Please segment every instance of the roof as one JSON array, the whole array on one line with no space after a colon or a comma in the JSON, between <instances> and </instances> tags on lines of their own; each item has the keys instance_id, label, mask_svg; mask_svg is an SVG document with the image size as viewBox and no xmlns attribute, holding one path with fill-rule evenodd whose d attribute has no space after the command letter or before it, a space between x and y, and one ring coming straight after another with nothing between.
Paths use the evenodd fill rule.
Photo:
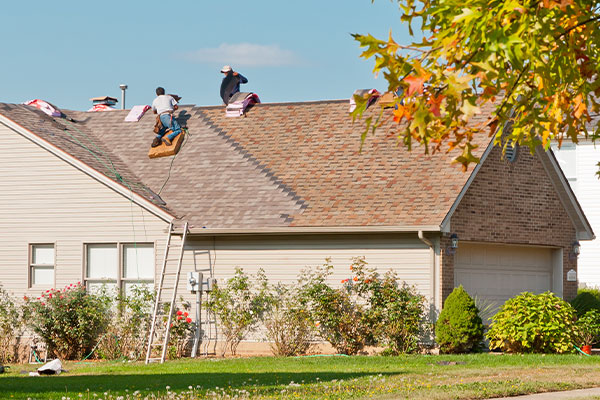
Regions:
<instances>
[{"instance_id":1,"label":"roof","mask_svg":"<svg viewBox=\"0 0 600 400\"><path fill-rule=\"evenodd\" d=\"M13 105L0 105L0 113L39 135L106 175L118 184L114 171L99 162L93 154L69 137L78 133L93 139L112 162L120 175L135 183L136 193L179 218L189 221L193 232L215 232L358 231L381 231L438 230L470 178L473 168L464 174L460 165L450 163L458 152L425 155L420 147L409 152L397 142L397 126L391 120L380 127L375 136L369 134L360 152L360 137L365 124L359 120L354 125L348 114L348 100L293 103L257 104L243 118L226 118L224 106L211 107L181 106L176 114L178 121L189 128L189 134L176 157L149 159L147 153L153 135L154 115L148 112L137 122L124 122L129 110L94 113L63 111L77 122L53 119L30 107ZM491 141L486 133L474 138L479 146L473 153L481 157ZM476 119L483 121L491 110L486 108ZM158 193L167 204L163 206L153 193Z\"/></svg>"}]
</instances>

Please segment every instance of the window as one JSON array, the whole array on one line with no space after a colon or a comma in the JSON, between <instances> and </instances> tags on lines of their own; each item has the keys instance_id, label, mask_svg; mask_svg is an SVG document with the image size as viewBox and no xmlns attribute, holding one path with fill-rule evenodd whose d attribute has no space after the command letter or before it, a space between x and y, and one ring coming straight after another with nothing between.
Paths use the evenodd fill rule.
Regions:
<instances>
[{"instance_id":1,"label":"window","mask_svg":"<svg viewBox=\"0 0 600 400\"><path fill-rule=\"evenodd\" d=\"M97 291L105 288L113 293L119 290L126 294L131 293L132 288L147 285L151 285L154 281L154 273L155 265L153 244L143 243L121 244L116 243L112 244L86 244L86 253L85 279L88 290Z\"/></svg>"},{"instance_id":2,"label":"window","mask_svg":"<svg viewBox=\"0 0 600 400\"><path fill-rule=\"evenodd\" d=\"M47 286L51 287L54 286L54 275L55 255L54 244L32 244L30 247L30 262L29 275L30 287L37 286Z\"/></svg>"}]
</instances>

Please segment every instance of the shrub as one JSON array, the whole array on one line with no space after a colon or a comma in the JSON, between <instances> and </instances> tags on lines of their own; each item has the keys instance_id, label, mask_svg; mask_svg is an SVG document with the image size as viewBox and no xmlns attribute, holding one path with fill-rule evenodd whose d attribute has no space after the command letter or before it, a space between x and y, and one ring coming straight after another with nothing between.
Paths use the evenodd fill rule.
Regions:
<instances>
[{"instance_id":1,"label":"shrub","mask_svg":"<svg viewBox=\"0 0 600 400\"><path fill-rule=\"evenodd\" d=\"M563 353L572 351L572 345L577 339L577 331L575 323L576 317L575 311L571 305L549 292L536 295L529 292L525 292L507 301L493 318L493 322L487 336L490 341L490 349L497 348L507 352L530 353Z\"/></svg>"},{"instance_id":2,"label":"shrub","mask_svg":"<svg viewBox=\"0 0 600 400\"><path fill-rule=\"evenodd\" d=\"M588 291L581 291L571 302L571 304L575 309L579 317L583 316L586 313L591 310L600 310L600 301L594 295L594 294Z\"/></svg>"},{"instance_id":3,"label":"shrub","mask_svg":"<svg viewBox=\"0 0 600 400\"><path fill-rule=\"evenodd\" d=\"M578 294L583 293L589 293L593 295L599 302L600 300L600 289L599 289L595 287L589 287L578 289Z\"/></svg>"},{"instance_id":4,"label":"shrub","mask_svg":"<svg viewBox=\"0 0 600 400\"><path fill-rule=\"evenodd\" d=\"M170 359L181 358L184 354L190 338L193 334L196 328L196 324L192 320L190 313L191 306L189 302L185 302L181 297L181 308L176 308L172 319L169 337L169 341L167 353ZM165 314L167 315L171 304L165 304ZM163 316L165 317L165 324L167 316Z\"/></svg>"},{"instance_id":5,"label":"shrub","mask_svg":"<svg viewBox=\"0 0 600 400\"><path fill-rule=\"evenodd\" d=\"M452 291L446 300L435 327L436 336L436 340L440 347L440 351L446 353L462 353L471 351L477 348L483 339L484 328L478 310L473 299L464 289L462 285Z\"/></svg>"},{"instance_id":6,"label":"shrub","mask_svg":"<svg viewBox=\"0 0 600 400\"><path fill-rule=\"evenodd\" d=\"M366 311L366 318L373 330L373 339L378 344L386 347L385 353L392 355L414 352L418 349L419 334L422 327L425 302L425 297L417 293L416 288L405 284L399 286L396 274L389 270L382 279L373 269L367 269L364 258L354 258L351 269L355 275L352 280L355 284L357 292L366 300L368 307Z\"/></svg>"},{"instance_id":7,"label":"shrub","mask_svg":"<svg viewBox=\"0 0 600 400\"><path fill-rule=\"evenodd\" d=\"M136 360L142 358L145 354L145 348L148 333L152 318L152 306L155 298L154 292L145 286L139 287L135 286L129 296L120 293L115 299L118 307L118 312L115 312L106 332L100 342L97 349L97 353L101 358L110 359L127 358L131 360Z\"/></svg>"},{"instance_id":8,"label":"shrub","mask_svg":"<svg viewBox=\"0 0 600 400\"><path fill-rule=\"evenodd\" d=\"M225 336L225 344L222 355L229 349L234 356L239 344L249 332L253 330L269 307L271 302L269 295L267 279L262 268L252 279L244 273L241 268L236 268L234 276L226 281L223 286L215 285L210 295L207 307L214 313L218 320L220 329Z\"/></svg>"},{"instance_id":9,"label":"shrub","mask_svg":"<svg viewBox=\"0 0 600 400\"><path fill-rule=\"evenodd\" d=\"M274 354L278 356L294 356L306 354L312 346L312 340L314 332L313 326L310 319L309 313L305 310L300 301L298 290L297 286L286 286L279 284L274 289L272 306L268 313L265 321L265 325L267 330L267 336L272 342L271 347Z\"/></svg>"},{"instance_id":10,"label":"shrub","mask_svg":"<svg viewBox=\"0 0 600 400\"><path fill-rule=\"evenodd\" d=\"M333 267L329 258L325 264L320 267L302 270L301 295L305 306L309 310L311 319L317 328L321 337L330 343L339 353L351 355L356 354L369 344L373 343L373 332L366 314L365 302L360 299L357 289L349 279L342 280L343 286L339 288L333 288L326 283L327 278L331 275Z\"/></svg>"},{"instance_id":11,"label":"shrub","mask_svg":"<svg viewBox=\"0 0 600 400\"><path fill-rule=\"evenodd\" d=\"M577 320L577 324L578 332L582 341L581 345L592 345L596 343L600 340L600 310L592 309L580 318Z\"/></svg>"},{"instance_id":12,"label":"shrub","mask_svg":"<svg viewBox=\"0 0 600 400\"><path fill-rule=\"evenodd\" d=\"M48 349L53 351L61 359L73 359L80 358L92 350L101 334L106 330L110 320L110 299L105 295L88 293L83 285L79 284L66 286L63 290L54 289L48 290L35 300L27 299L24 309L26 317L26 323L42 338Z\"/></svg>"},{"instance_id":13,"label":"shrub","mask_svg":"<svg viewBox=\"0 0 600 400\"><path fill-rule=\"evenodd\" d=\"M16 361L18 341L17 341L16 337L20 336L20 332L22 327L22 320L20 316L21 314L17 305L11 296L0 286L0 364Z\"/></svg>"}]
</instances>

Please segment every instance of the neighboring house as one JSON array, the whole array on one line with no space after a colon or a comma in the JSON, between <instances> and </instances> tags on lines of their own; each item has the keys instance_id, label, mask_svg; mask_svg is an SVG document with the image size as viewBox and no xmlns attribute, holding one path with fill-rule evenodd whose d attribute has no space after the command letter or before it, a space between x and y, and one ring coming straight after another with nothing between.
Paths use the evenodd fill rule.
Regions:
<instances>
[{"instance_id":1,"label":"neighboring house","mask_svg":"<svg viewBox=\"0 0 600 400\"><path fill-rule=\"evenodd\" d=\"M375 136L369 135L359 153L361 124L348 118L348 101L323 101L315 102L255 105L244 118L226 118L224 107L181 106L176 116L191 132L176 158L149 159L147 153L152 138L153 114L146 115L138 122L124 122L127 111L92 113L64 111L74 122L50 117L31 107L0 103L0 280L5 288L19 296L36 296L43 290L82 281L91 287L105 283L126 290L133 285L153 283L161 264L170 221L181 231L184 220L191 223L182 272L197 270L221 280L230 277L238 266L251 273L262 267L271 281L295 281L301 268L323 264L329 256L335 266L334 283L350 276L350 258L363 255L371 267L396 270L399 278L416 287L438 311L453 288L461 284L474 296L499 303L525 290L537 292L551 290L569 300L576 295L577 282L566 279L569 270L577 271L577 260L572 251L573 242L593 239L593 233L552 153L518 150L512 162L501 159L501 149L491 146L487 132L476 138L481 163L465 172L451 161L457 153L425 155L419 146L410 152L397 144L397 128L391 121L380 127ZM179 292L191 300L183 276ZM458 236L458 250L451 249L451 236ZM489 107L477 118L483 122L489 114Z\"/></svg>"},{"instance_id":2,"label":"neighboring house","mask_svg":"<svg viewBox=\"0 0 600 400\"><path fill-rule=\"evenodd\" d=\"M565 141L559 150L555 144L552 148L558 161L592 227L596 231L600 230L600 182L596 173L600 170L598 164L600 160L600 149L590 140L581 140L577 145ZM600 287L600 243L600 239L581 243L581 253L578 259L579 282L581 286Z\"/></svg>"}]
</instances>

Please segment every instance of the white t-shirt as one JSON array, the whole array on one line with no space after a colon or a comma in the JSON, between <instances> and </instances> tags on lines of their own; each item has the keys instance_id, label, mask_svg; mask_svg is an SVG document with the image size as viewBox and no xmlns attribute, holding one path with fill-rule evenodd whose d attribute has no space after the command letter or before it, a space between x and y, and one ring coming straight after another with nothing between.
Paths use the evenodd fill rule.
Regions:
<instances>
[{"instance_id":1,"label":"white t-shirt","mask_svg":"<svg viewBox=\"0 0 600 400\"><path fill-rule=\"evenodd\" d=\"M159 95L153 100L152 104L152 108L158 115L162 114L166 112L170 112L174 110L174 106L178 104L172 96L168 95Z\"/></svg>"}]
</instances>

